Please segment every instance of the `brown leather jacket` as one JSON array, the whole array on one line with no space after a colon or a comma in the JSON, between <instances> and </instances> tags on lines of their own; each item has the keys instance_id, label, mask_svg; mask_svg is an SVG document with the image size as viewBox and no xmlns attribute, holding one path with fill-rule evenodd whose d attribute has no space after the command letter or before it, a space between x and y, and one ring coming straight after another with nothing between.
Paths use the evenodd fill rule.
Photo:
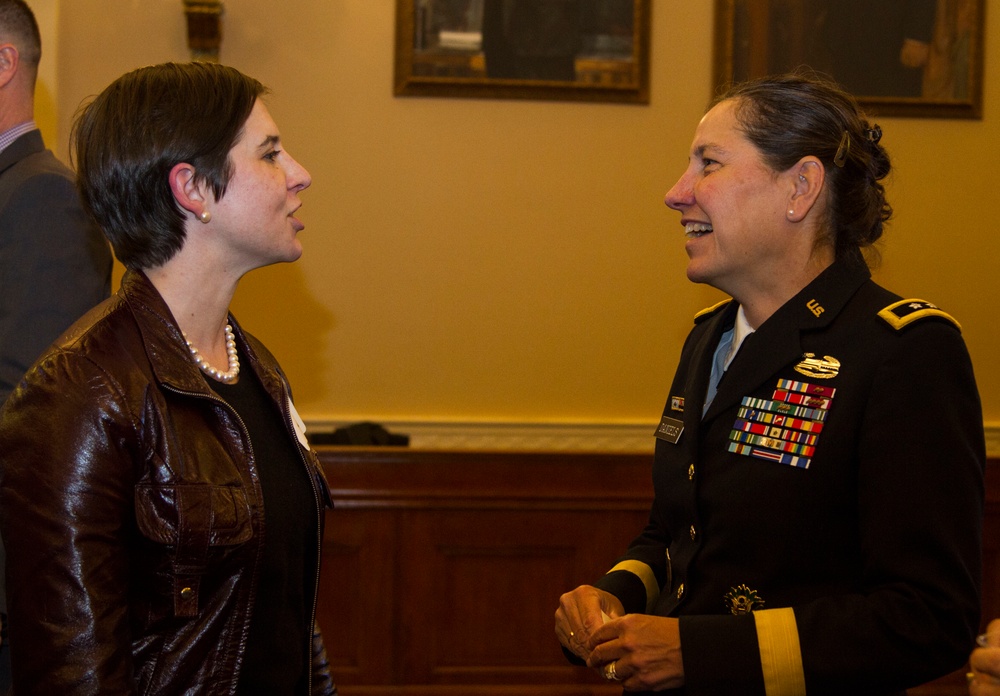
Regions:
<instances>
[{"instance_id":1,"label":"brown leather jacket","mask_svg":"<svg viewBox=\"0 0 1000 696\"><path fill-rule=\"evenodd\" d=\"M0 527L7 544L9 614L14 686L19 696L34 694L234 694L255 601L263 522L260 487L246 430L237 414L211 391L190 357L180 331L161 297L143 273L127 272L118 293L83 317L36 363L6 404L0 422ZM290 437L297 438L287 382L272 354L232 322L247 361L282 412ZM336 694L318 629L300 639L312 658L311 694ZM299 446L303 464L312 473L318 523L331 499L318 460L306 446Z\"/></svg>"}]
</instances>

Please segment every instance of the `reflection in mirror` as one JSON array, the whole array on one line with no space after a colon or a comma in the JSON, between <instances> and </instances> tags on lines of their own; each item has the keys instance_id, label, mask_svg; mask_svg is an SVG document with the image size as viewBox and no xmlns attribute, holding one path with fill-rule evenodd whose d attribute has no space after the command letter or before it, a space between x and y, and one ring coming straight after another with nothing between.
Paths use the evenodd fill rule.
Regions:
<instances>
[{"instance_id":1,"label":"reflection in mirror","mask_svg":"<svg viewBox=\"0 0 1000 696\"><path fill-rule=\"evenodd\" d=\"M479 88L468 96L483 96L594 99L605 98L599 93L587 94L583 89L618 90L610 99L620 101L645 101L648 33L648 0L398 0L397 35L397 94L462 94L446 88L460 86ZM516 91L518 87L550 88L545 93ZM501 90L488 90L491 85Z\"/></svg>"}]
</instances>

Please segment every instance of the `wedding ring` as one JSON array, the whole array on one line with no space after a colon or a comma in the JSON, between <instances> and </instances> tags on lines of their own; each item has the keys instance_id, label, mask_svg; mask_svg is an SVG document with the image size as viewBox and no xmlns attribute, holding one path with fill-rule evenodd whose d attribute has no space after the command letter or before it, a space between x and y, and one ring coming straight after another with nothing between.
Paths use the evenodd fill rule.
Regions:
<instances>
[{"instance_id":1,"label":"wedding ring","mask_svg":"<svg viewBox=\"0 0 1000 696\"><path fill-rule=\"evenodd\" d=\"M977 636L976 641L978 646L987 648L992 647L1000 647L1000 632L995 631L990 633L985 633Z\"/></svg>"},{"instance_id":2,"label":"wedding ring","mask_svg":"<svg viewBox=\"0 0 1000 696\"><path fill-rule=\"evenodd\" d=\"M604 671L604 676L607 680L612 681L620 681L623 679L616 674L616 660L605 666Z\"/></svg>"}]
</instances>

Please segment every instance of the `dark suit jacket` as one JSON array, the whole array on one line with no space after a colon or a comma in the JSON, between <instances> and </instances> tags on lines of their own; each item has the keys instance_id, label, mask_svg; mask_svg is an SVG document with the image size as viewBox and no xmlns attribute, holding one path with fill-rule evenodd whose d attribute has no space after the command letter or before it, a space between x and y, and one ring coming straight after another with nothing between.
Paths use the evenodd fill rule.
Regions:
<instances>
[{"instance_id":1,"label":"dark suit jacket","mask_svg":"<svg viewBox=\"0 0 1000 696\"><path fill-rule=\"evenodd\" d=\"M36 358L68 327L87 310L107 297L110 292L112 258L106 239L83 213L75 187L73 173L45 148L39 131L35 130L21 136L0 154L0 406ZM3 587L3 555L0 551L0 611L6 611Z\"/></svg>"},{"instance_id":2,"label":"dark suit jacket","mask_svg":"<svg viewBox=\"0 0 1000 696\"><path fill-rule=\"evenodd\" d=\"M702 419L702 408L715 347L736 316L736 303L725 303L700 318L685 343L658 435L653 475L655 500L647 529L633 542L622 562L597 584L621 598L627 611L678 617L688 694L764 694L764 680L797 671L811 694L888 694L931 680L964 664L979 625L980 567L985 447L980 403L969 357L955 321L926 302L905 301L871 282L867 267L836 262L747 338L719 385L717 395ZM775 645L801 660L799 667L775 664Z\"/></svg>"}]
</instances>

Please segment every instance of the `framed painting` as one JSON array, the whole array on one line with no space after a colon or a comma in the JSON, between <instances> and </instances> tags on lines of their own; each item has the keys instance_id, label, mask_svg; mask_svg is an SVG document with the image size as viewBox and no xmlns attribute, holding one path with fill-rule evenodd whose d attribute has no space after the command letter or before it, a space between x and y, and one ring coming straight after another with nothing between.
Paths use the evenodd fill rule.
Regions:
<instances>
[{"instance_id":1,"label":"framed painting","mask_svg":"<svg viewBox=\"0 0 1000 696\"><path fill-rule=\"evenodd\" d=\"M831 77L857 97L868 113L885 116L982 118L984 0L731 0L716 0L715 87L721 91L734 82L807 67Z\"/></svg>"},{"instance_id":2,"label":"framed painting","mask_svg":"<svg viewBox=\"0 0 1000 696\"><path fill-rule=\"evenodd\" d=\"M650 0L397 0L394 93L398 96L413 96L559 100L649 103L649 71Z\"/></svg>"}]
</instances>

